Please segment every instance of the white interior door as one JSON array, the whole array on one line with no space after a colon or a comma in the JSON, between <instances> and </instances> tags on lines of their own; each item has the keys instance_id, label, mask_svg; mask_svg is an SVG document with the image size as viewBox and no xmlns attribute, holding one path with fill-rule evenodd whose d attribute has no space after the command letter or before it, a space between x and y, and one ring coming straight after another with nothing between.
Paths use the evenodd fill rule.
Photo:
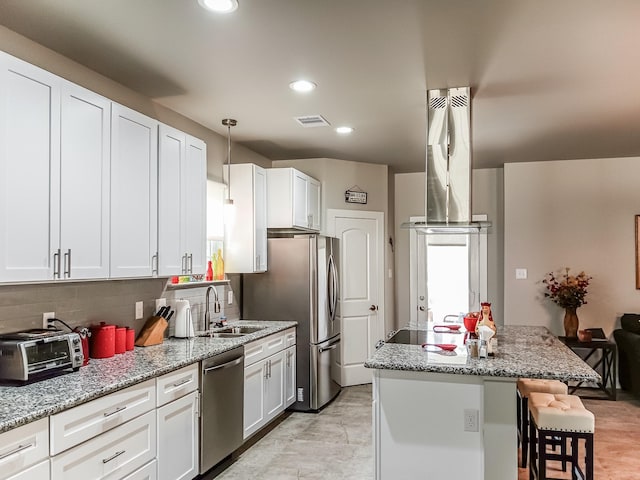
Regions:
<instances>
[{"instance_id":1,"label":"white interior door","mask_svg":"<svg viewBox=\"0 0 640 480\"><path fill-rule=\"evenodd\" d=\"M341 343L339 359L340 382L342 386L371 383L372 372L364 367L365 361L372 355L377 341L384 338L384 289L383 278L384 254L384 214L379 212L347 211L328 209L328 233L340 239L340 321Z\"/></svg>"}]
</instances>

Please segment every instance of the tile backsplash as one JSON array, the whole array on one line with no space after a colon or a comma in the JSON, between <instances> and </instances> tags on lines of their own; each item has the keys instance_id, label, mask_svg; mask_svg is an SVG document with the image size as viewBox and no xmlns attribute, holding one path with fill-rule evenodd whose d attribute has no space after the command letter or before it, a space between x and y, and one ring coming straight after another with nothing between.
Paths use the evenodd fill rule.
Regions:
<instances>
[{"instance_id":1,"label":"tile backsplash","mask_svg":"<svg viewBox=\"0 0 640 480\"><path fill-rule=\"evenodd\" d=\"M167 286L167 278L150 279L120 280L9 285L0 286L0 334L41 327L43 312L53 312L72 327L96 324L102 321L110 323L135 328L138 332L148 317L155 313L155 299L165 297L169 306L173 300L184 298L191 302L195 329L200 329L199 325L203 323L206 286L195 287L191 284L186 288ZM228 292L232 288L227 284L216 285L222 310L229 320L239 319L239 308L234 296L233 305L228 305ZM135 320L135 304L142 300L144 307L142 319ZM212 319L221 316L212 312Z\"/></svg>"}]
</instances>

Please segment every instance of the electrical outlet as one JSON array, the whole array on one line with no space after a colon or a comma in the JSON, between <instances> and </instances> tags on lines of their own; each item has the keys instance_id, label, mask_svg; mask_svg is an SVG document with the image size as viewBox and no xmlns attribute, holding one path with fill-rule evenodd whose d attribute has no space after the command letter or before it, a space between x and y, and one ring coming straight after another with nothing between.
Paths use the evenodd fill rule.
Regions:
<instances>
[{"instance_id":1,"label":"electrical outlet","mask_svg":"<svg viewBox=\"0 0 640 480\"><path fill-rule=\"evenodd\" d=\"M528 275L527 269L525 268L516 268L515 271L515 278L518 280L523 280L527 279Z\"/></svg>"},{"instance_id":2,"label":"electrical outlet","mask_svg":"<svg viewBox=\"0 0 640 480\"><path fill-rule=\"evenodd\" d=\"M479 432L479 411L475 409L464 409L464 431L469 432Z\"/></svg>"},{"instance_id":3,"label":"electrical outlet","mask_svg":"<svg viewBox=\"0 0 640 480\"><path fill-rule=\"evenodd\" d=\"M229 291L228 294L228 305L232 305L233 303L233 291Z\"/></svg>"},{"instance_id":4,"label":"electrical outlet","mask_svg":"<svg viewBox=\"0 0 640 480\"><path fill-rule=\"evenodd\" d=\"M141 301L139 301L135 303L135 319L142 319L143 317L143 302Z\"/></svg>"},{"instance_id":5,"label":"electrical outlet","mask_svg":"<svg viewBox=\"0 0 640 480\"><path fill-rule=\"evenodd\" d=\"M43 313L42 320L42 328L44 329L48 329L49 327L49 319L51 319L55 318L55 312L45 312L47 313Z\"/></svg>"},{"instance_id":6,"label":"electrical outlet","mask_svg":"<svg viewBox=\"0 0 640 480\"><path fill-rule=\"evenodd\" d=\"M163 307L167 305L166 300L166 298L157 298L159 299L155 299L155 308L154 312L156 312L162 307Z\"/></svg>"}]
</instances>

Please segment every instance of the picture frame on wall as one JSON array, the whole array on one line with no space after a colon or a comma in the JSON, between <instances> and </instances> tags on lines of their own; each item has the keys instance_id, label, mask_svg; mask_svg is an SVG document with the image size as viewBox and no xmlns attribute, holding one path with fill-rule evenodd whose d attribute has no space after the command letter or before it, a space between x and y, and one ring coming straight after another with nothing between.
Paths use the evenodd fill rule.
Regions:
<instances>
[{"instance_id":1,"label":"picture frame on wall","mask_svg":"<svg viewBox=\"0 0 640 480\"><path fill-rule=\"evenodd\" d=\"M635 267L636 285L636 289L640 289L640 215L635 215Z\"/></svg>"}]
</instances>

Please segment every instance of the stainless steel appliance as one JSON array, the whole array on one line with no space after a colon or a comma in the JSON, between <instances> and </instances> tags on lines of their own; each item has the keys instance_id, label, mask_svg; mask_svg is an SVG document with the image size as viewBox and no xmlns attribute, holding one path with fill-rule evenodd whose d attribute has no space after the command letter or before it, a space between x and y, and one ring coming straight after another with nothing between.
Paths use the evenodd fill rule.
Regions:
<instances>
[{"instance_id":1,"label":"stainless steel appliance","mask_svg":"<svg viewBox=\"0 0 640 480\"><path fill-rule=\"evenodd\" d=\"M225 458L242 445L243 439L244 367L244 347L241 346L202 361L200 381L201 402L200 423L200 474L206 472Z\"/></svg>"},{"instance_id":2,"label":"stainless steel appliance","mask_svg":"<svg viewBox=\"0 0 640 480\"><path fill-rule=\"evenodd\" d=\"M268 249L269 269L266 273L243 275L243 299L242 318L253 320L297 320L297 400L290 408L301 411L316 411L336 396L342 387L333 379L332 371L337 371L336 363L340 337L337 319L339 304L338 266L339 262L338 239L313 234L295 235L280 235L268 239Z\"/></svg>"},{"instance_id":3,"label":"stainless steel appliance","mask_svg":"<svg viewBox=\"0 0 640 480\"><path fill-rule=\"evenodd\" d=\"M27 382L55 374L65 370L78 370L84 361L80 336L76 333L66 333L57 330L35 329L26 331L0 335L0 380L7 382Z\"/></svg>"}]
</instances>

